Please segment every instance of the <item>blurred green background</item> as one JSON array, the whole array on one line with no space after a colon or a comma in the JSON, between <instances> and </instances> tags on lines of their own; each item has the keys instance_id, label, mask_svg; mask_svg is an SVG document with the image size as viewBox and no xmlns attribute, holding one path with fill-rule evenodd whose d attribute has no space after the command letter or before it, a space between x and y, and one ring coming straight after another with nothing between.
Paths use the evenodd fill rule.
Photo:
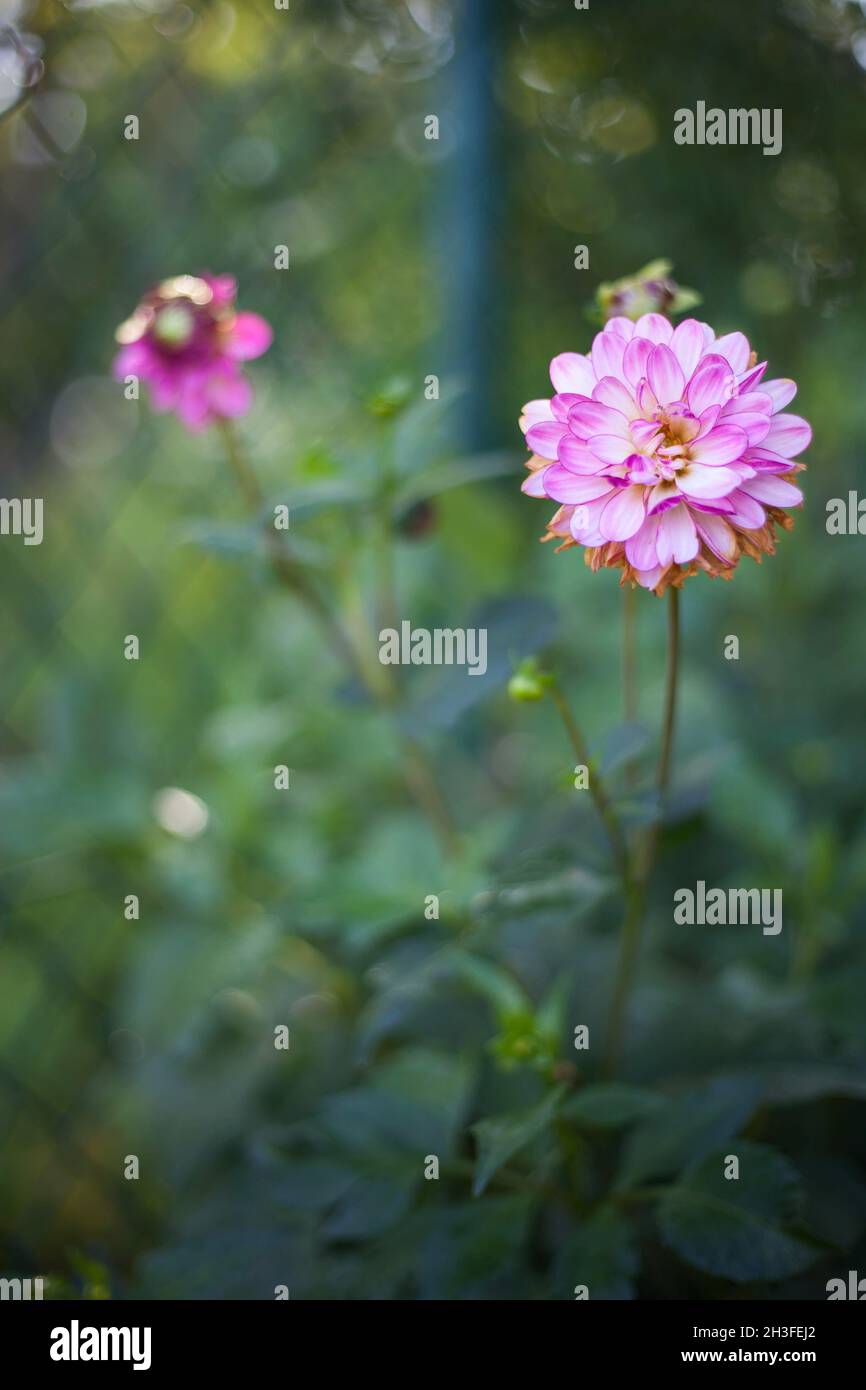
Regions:
<instances>
[{"instance_id":1,"label":"blurred green background","mask_svg":"<svg viewBox=\"0 0 866 1390\"><path fill-rule=\"evenodd\" d=\"M292 0L287 12L266 3L2 3L0 45L0 464L3 496L45 497L45 543L0 540L0 1275L51 1275L53 1293L89 1297L327 1298L570 1299L580 1283L596 1298L824 1298L826 1280L866 1266L866 964L862 538L826 535L825 504L860 484L864 425L866 16L854 2L595 0L581 13L567 0ZM588 346L595 287L666 255L718 333L742 328L776 375L798 379L797 409L814 425L804 508L771 561L742 563L732 584L692 579L684 589L684 666L675 781L616 1091L603 1082L600 1059L623 907L591 806L572 787L573 758L550 703L518 706L505 693L512 665L535 650L556 669L628 815L638 816L621 761L632 746L651 770L664 676L664 604L638 594L640 731L623 726L618 577L536 543L551 509L521 496L520 405L546 392L549 358ZM238 275L241 303L274 323L274 348L250 369L258 400L240 432L269 499L292 507L290 542L317 590L354 625L378 626L372 595L391 564L399 614L417 625L490 627L488 676L408 669L391 715L364 698L295 600L275 584L214 432L194 438L110 381L114 329L154 280L201 269ZM672 891L701 877L711 884L783 888L785 930L673 926ZM674 145L673 111L696 104L783 108L784 153ZM408 736L427 752L461 833L464 853L450 861L408 796L401 773ZM742 1155L741 1185L716 1183L724 1153ZM123 659L126 634L140 637L140 660ZM723 659L726 635L740 637L740 661ZM292 769L289 791L273 788L278 764ZM438 403L423 398L429 374L443 383ZM140 139L123 139L126 115L139 116ZM273 269L277 245L290 247L290 269ZM577 244L589 246L590 269L574 270ZM586 1024L591 1047L575 1051L574 1028Z\"/></svg>"}]
</instances>

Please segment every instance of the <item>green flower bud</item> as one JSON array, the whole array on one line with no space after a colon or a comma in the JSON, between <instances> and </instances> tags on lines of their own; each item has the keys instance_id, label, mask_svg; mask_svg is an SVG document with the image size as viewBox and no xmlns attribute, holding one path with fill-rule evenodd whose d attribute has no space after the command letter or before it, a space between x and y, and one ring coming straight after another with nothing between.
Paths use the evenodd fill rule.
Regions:
<instances>
[{"instance_id":1,"label":"green flower bud","mask_svg":"<svg viewBox=\"0 0 866 1390\"><path fill-rule=\"evenodd\" d=\"M511 699L520 702L530 702L543 700L546 693L545 686L538 676L528 675L518 671L511 678L508 685L508 694Z\"/></svg>"}]
</instances>

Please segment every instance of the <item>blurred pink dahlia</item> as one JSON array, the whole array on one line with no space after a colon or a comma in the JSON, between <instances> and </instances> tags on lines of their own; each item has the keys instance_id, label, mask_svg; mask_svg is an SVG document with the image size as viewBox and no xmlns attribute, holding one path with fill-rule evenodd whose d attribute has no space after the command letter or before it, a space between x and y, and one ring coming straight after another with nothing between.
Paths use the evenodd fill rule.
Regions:
<instances>
[{"instance_id":1,"label":"blurred pink dahlia","mask_svg":"<svg viewBox=\"0 0 866 1390\"><path fill-rule=\"evenodd\" d=\"M236 281L231 275L181 275L162 282L144 297L130 318L117 329L115 337L122 346L112 367L117 379L135 375L148 384L156 411L175 411L189 430L197 432L221 418L231 418L246 414L252 402L252 388L240 370L239 363L263 355L272 341L272 329L258 314L235 311Z\"/></svg>"},{"instance_id":2,"label":"blurred pink dahlia","mask_svg":"<svg viewBox=\"0 0 866 1390\"><path fill-rule=\"evenodd\" d=\"M802 503L802 494L789 478L805 466L793 461L812 441L808 422L783 410L797 392L792 379L763 380L767 364L759 364L744 334L736 332L718 338L707 324L689 318L676 328L662 315L649 312L635 321L614 316L594 339L590 354L562 353L550 363L554 397L528 402L519 421L532 455L523 492L560 503L544 539L560 538L563 548L576 544L586 547L586 562L594 569L606 566L623 568L621 583L633 581L660 594L700 570L729 578L743 553L757 559L775 550L775 526L788 530L793 523L786 509Z\"/></svg>"}]
</instances>

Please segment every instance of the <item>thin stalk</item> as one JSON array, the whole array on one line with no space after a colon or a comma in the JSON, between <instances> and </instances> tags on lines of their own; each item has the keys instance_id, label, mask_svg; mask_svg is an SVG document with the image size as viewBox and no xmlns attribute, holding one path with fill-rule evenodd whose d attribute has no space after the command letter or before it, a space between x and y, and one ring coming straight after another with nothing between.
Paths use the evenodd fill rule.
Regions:
<instances>
[{"instance_id":1,"label":"thin stalk","mask_svg":"<svg viewBox=\"0 0 866 1390\"><path fill-rule=\"evenodd\" d=\"M280 582L302 602L327 633L336 652L381 707L396 720L397 692L383 667L376 663L376 671L372 672L356 646L304 570L292 557L275 531L266 527L265 532L272 569ZM457 830L426 754L420 744L397 727L402 757L401 764L408 789L435 832L445 855L450 857L459 853L461 844ZM246 457L231 420L219 419L218 426L229 462L249 511L260 515L264 506L264 497L253 469ZM366 621L361 603L356 614L359 625ZM372 653L376 646L370 633L368 647ZM366 629L361 638L362 649L367 640Z\"/></svg>"},{"instance_id":2,"label":"thin stalk","mask_svg":"<svg viewBox=\"0 0 866 1390\"><path fill-rule=\"evenodd\" d=\"M622 660L623 694L623 714L626 722L635 722L638 716L636 634L636 603L637 595L634 588L628 583L623 591Z\"/></svg>"},{"instance_id":3,"label":"thin stalk","mask_svg":"<svg viewBox=\"0 0 866 1390\"><path fill-rule=\"evenodd\" d=\"M615 1071L620 1057L625 1020L632 991L649 886L655 863L670 776L677 702L679 663L679 590L673 586L669 590L665 695L660 751L656 777L658 801L656 817L651 827L627 894L626 911L620 943L609 1022L604 1074L611 1076Z\"/></svg>"},{"instance_id":4,"label":"thin stalk","mask_svg":"<svg viewBox=\"0 0 866 1390\"><path fill-rule=\"evenodd\" d=\"M627 584L623 590L622 635L623 716L626 723L635 723L638 718L636 622L637 617L636 608L637 592L631 584ZM634 759L629 759L624 769L626 784L631 787L636 782L637 766Z\"/></svg>"},{"instance_id":5,"label":"thin stalk","mask_svg":"<svg viewBox=\"0 0 866 1390\"><path fill-rule=\"evenodd\" d=\"M603 787L601 779L592 764L584 738L558 683L555 679L549 686L550 694L560 716L578 764L586 766L589 774L589 789L598 813L606 831L617 866L624 879L627 877L627 850L615 815Z\"/></svg>"}]
</instances>

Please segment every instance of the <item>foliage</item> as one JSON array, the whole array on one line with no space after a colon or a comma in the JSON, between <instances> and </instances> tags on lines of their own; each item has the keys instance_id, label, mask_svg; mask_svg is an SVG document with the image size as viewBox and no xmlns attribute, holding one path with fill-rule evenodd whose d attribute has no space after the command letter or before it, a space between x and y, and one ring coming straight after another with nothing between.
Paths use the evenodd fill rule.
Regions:
<instances>
[{"instance_id":1,"label":"foliage","mask_svg":"<svg viewBox=\"0 0 866 1390\"><path fill-rule=\"evenodd\" d=\"M3 452L8 494L45 495L46 537L40 548L0 539L0 1168L0 1273L43 1273L79 1297L240 1298L424 1299L655 1298L823 1298L826 1280L866 1262L864 784L860 538L826 536L824 503L856 486L864 407L860 388L863 94L856 5L652 5L480 4L487 25L464 35L452 5L404 6L374 0L279 11L252 5L184 11L40 6L22 23L45 38L45 77L28 100L71 93L87 107L84 135L27 163L26 100L0 127L4 264ZM684 592L684 674L674 782L620 1069L607 1076L602 1055L623 906L602 828L573 781L574 758L549 700L509 701L508 681L555 669L624 819L635 831L657 811L650 789L663 670L663 608L638 595L640 710L625 717L620 691L620 597L615 580L535 542L542 524L519 494L518 406L544 390L544 362L587 341L585 307L597 287L665 253L721 332L741 326L802 389L798 405L816 426L805 510L771 562L741 569L731 586L695 579ZM384 706L326 643L310 612L274 580L258 519L246 516L214 433L193 440L107 381L112 331L151 279L198 268L237 271L245 304L276 323L276 347L254 370L258 402L241 435L271 504L291 505L288 550L375 669L385 553L401 618L429 627L488 626L488 673L400 669L396 709ZM785 152L679 149L670 137L673 109L722 90L732 106L785 107ZM671 895L694 880L782 887L785 930L675 926ZM450 861L403 783L406 739L422 747L459 826L463 854ZM190 833L154 798L167 787L199 797L208 822ZM503 206L488 205L466 173L480 158ZM133 151L118 133L126 110L140 112L143 136ZM423 115L449 111L437 149L423 142ZM573 270L573 243L591 242L591 273ZM294 252L284 281L271 269L274 243ZM290 793L274 791L275 765L291 767ZM122 659L127 633L140 636L141 660ZM727 633L740 635L739 662L722 657ZM473 86L473 55L498 81ZM740 1156L740 1180L723 1179L725 1155ZM423 398L427 374L441 375L440 400Z\"/></svg>"}]
</instances>

